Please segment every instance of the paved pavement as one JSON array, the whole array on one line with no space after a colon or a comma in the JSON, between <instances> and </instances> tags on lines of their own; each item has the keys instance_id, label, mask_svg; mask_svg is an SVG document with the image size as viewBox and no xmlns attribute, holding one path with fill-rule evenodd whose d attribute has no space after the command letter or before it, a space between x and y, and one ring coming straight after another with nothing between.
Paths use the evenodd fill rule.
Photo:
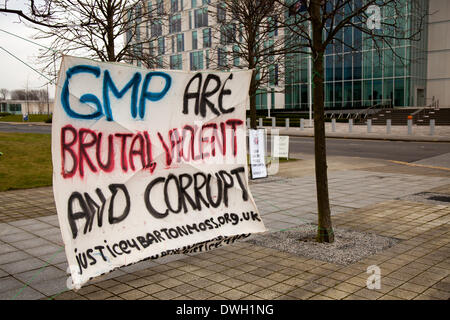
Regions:
<instances>
[{"instance_id":1,"label":"paved pavement","mask_svg":"<svg viewBox=\"0 0 450 320\"><path fill-rule=\"evenodd\" d=\"M414 162L415 164L428 165L428 166L443 167L450 168L450 153L446 153L437 156L419 160L419 161Z\"/></svg>"},{"instance_id":2,"label":"paved pavement","mask_svg":"<svg viewBox=\"0 0 450 320\"><path fill-rule=\"evenodd\" d=\"M450 299L450 203L434 204L399 200L407 195L428 191L450 194L450 171L424 167L411 167L379 160L330 157L329 182L334 227L373 233L402 240L391 248L353 264L345 266L299 256L242 242L206 253L166 257L162 260L147 261L123 268L98 278L78 291L67 290L67 266L50 188L0 192L0 299L249 299ZM311 156L298 154L301 160L282 164L278 174L267 179L251 182L251 189L266 225L271 232L293 227L303 223L316 221L315 186ZM367 267L376 264L382 269L381 289L370 290L366 287Z\"/></svg>"},{"instance_id":3,"label":"paved pavement","mask_svg":"<svg viewBox=\"0 0 450 320\"><path fill-rule=\"evenodd\" d=\"M353 125L350 133L348 123L336 123L335 130L333 133L332 124L329 122L325 123L326 136L330 138L340 138L363 139L402 141L418 141L441 142L450 142L450 126L436 126L433 135L430 134L430 128L427 126L412 126L412 134L408 134L408 126L391 126L391 133L387 133L387 129L386 126L373 125L369 133L366 125ZM280 134L294 136L310 137L313 136L314 127L306 127L302 130L298 127L290 127L287 129L284 127L276 127L275 129L280 130ZM272 127L265 127L270 131Z\"/></svg>"}]
</instances>

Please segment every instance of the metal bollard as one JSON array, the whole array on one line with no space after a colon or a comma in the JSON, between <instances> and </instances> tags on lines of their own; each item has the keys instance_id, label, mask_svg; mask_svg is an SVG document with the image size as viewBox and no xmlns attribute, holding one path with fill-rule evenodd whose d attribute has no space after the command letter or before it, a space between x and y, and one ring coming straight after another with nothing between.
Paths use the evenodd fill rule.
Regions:
<instances>
[{"instance_id":1,"label":"metal bollard","mask_svg":"<svg viewBox=\"0 0 450 320\"><path fill-rule=\"evenodd\" d=\"M272 128L275 128L276 126L276 118L274 117L272 117Z\"/></svg>"},{"instance_id":2,"label":"metal bollard","mask_svg":"<svg viewBox=\"0 0 450 320\"><path fill-rule=\"evenodd\" d=\"M367 133L371 133L372 131L372 121L373 120L369 119L367 121Z\"/></svg>"},{"instance_id":3,"label":"metal bollard","mask_svg":"<svg viewBox=\"0 0 450 320\"><path fill-rule=\"evenodd\" d=\"M387 134L391 134L391 123L392 123L391 119L387 119L386 122L386 132Z\"/></svg>"},{"instance_id":4,"label":"metal bollard","mask_svg":"<svg viewBox=\"0 0 450 320\"><path fill-rule=\"evenodd\" d=\"M336 132L336 119L334 118L331 120L332 132Z\"/></svg>"},{"instance_id":5,"label":"metal bollard","mask_svg":"<svg viewBox=\"0 0 450 320\"><path fill-rule=\"evenodd\" d=\"M300 118L300 130L303 131L304 129L304 119L302 118Z\"/></svg>"},{"instance_id":6,"label":"metal bollard","mask_svg":"<svg viewBox=\"0 0 450 320\"><path fill-rule=\"evenodd\" d=\"M412 135L412 121L413 121L412 119L408 119L407 121L408 129L408 135Z\"/></svg>"},{"instance_id":7,"label":"metal bollard","mask_svg":"<svg viewBox=\"0 0 450 320\"><path fill-rule=\"evenodd\" d=\"M263 127L263 119L261 118L259 118L259 127Z\"/></svg>"},{"instance_id":8,"label":"metal bollard","mask_svg":"<svg viewBox=\"0 0 450 320\"><path fill-rule=\"evenodd\" d=\"M353 119L349 119L349 130L350 134L352 131L353 123Z\"/></svg>"},{"instance_id":9,"label":"metal bollard","mask_svg":"<svg viewBox=\"0 0 450 320\"><path fill-rule=\"evenodd\" d=\"M435 131L435 119L430 119L430 135L434 135Z\"/></svg>"},{"instance_id":10,"label":"metal bollard","mask_svg":"<svg viewBox=\"0 0 450 320\"><path fill-rule=\"evenodd\" d=\"M289 129L290 122L289 124L290 121L289 118L286 118L285 121L285 128L286 130Z\"/></svg>"},{"instance_id":11,"label":"metal bollard","mask_svg":"<svg viewBox=\"0 0 450 320\"><path fill-rule=\"evenodd\" d=\"M246 122L247 128L250 128L250 118L247 118Z\"/></svg>"}]
</instances>

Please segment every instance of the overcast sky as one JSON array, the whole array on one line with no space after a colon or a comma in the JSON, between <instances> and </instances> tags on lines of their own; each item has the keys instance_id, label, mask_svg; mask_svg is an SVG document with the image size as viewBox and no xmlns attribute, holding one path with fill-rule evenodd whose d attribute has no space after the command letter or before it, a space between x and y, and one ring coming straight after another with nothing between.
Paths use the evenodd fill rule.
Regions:
<instances>
[{"instance_id":1,"label":"overcast sky","mask_svg":"<svg viewBox=\"0 0 450 320\"><path fill-rule=\"evenodd\" d=\"M48 82L46 78L40 75L24 64L7 53L3 48L16 56L21 60L25 62L39 71L39 64L36 63L37 59L39 46L30 43L8 34L2 31L3 30L10 32L43 45L46 44L40 40L35 40L31 37L37 32L32 29L25 26L15 14L0 14L0 78L0 88L7 88L8 90L21 89L25 89L28 81L28 89L45 89ZM26 10L26 0L8 0L8 8L17 10ZM50 97L54 97L54 87L49 85L49 91ZM4 1L0 1L0 6L4 8Z\"/></svg>"}]
</instances>

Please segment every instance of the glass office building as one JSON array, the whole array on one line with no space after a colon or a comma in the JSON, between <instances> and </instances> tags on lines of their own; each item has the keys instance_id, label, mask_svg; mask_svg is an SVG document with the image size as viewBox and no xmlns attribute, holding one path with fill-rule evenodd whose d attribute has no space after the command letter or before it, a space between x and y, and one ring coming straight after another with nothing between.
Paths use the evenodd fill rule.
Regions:
<instances>
[{"instance_id":1,"label":"glass office building","mask_svg":"<svg viewBox=\"0 0 450 320\"><path fill-rule=\"evenodd\" d=\"M426 21L419 27L420 15L424 14L428 7L428 0L415 1L399 0L397 4L402 11L397 20L403 30L394 30L382 24L382 29L373 32L395 37L385 43L374 40L355 27L346 27L338 33L335 42L327 46L324 59L325 79L325 109L359 109L382 105L400 107L425 105L427 61L427 42ZM309 106L309 82L308 55L304 54L286 55L285 92L285 109L308 110ZM394 22L395 11L391 8L385 8L380 12L383 22L390 23ZM399 40L394 38L414 33L422 29L419 40ZM353 5L357 5L362 0L355 0ZM265 109L264 104L259 104L259 109ZM413 7L412 2L420 7ZM355 19L355 24L362 19Z\"/></svg>"},{"instance_id":2,"label":"glass office building","mask_svg":"<svg viewBox=\"0 0 450 320\"><path fill-rule=\"evenodd\" d=\"M325 79L325 109L363 109L374 106L387 106L404 107L425 105L427 70L427 20L419 26L420 18L427 12L429 0L396 0L394 3L401 12L397 12L392 8L381 7L380 15L383 23L393 23L395 17L400 28L395 30L383 24L372 32L394 37L388 42L376 42L356 27L346 27L337 34L333 43L327 46L324 59ZM155 18L150 24L141 26L142 30L135 35L136 40L145 36L150 40L143 48L156 58L156 63L150 67L196 71L224 66L222 62L232 60L233 45L223 38L217 25L224 19L220 0L146 0L141 3L150 12L157 7L157 15L163 16L164 9L170 14L166 24L162 23L162 18ZM256 97L256 109L283 109L303 111L309 110L310 98L310 71L308 67L309 54L287 54L284 64L274 65L269 72L270 81L266 88L260 88ZM283 33L290 31L280 28L270 36L269 42L287 36ZM395 37L413 34L420 30L419 41L411 40L399 40ZM351 6L345 7L349 11L360 5L365 0L353 0ZM353 22L357 25L367 22L367 17L355 17ZM233 62L233 67L239 67L239 59ZM327 0L331 5L338 0ZM286 18L293 18L286 13ZM339 22L337 15L335 23Z\"/></svg>"}]
</instances>

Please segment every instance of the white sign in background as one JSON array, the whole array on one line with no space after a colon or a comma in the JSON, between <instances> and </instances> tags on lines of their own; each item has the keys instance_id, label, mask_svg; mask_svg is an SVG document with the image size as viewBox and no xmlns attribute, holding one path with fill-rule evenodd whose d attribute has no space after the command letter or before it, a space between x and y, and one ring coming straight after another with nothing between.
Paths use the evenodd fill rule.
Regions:
<instances>
[{"instance_id":1,"label":"white sign in background","mask_svg":"<svg viewBox=\"0 0 450 320\"><path fill-rule=\"evenodd\" d=\"M78 289L91 278L113 270L118 267L169 254L205 251L247 236L251 233L266 231L249 189L245 134L245 107L249 102L248 93L251 71L190 73L181 71L149 70L122 64L102 63L86 59L65 56L62 61L55 98L52 131L53 188L60 226L74 286Z\"/></svg>"},{"instance_id":2,"label":"white sign in background","mask_svg":"<svg viewBox=\"0 0 450 320\"><path fill-rule=\"evenodd\" d=\"M288 159L289 157L289 136L286 136L272 135L272 157L280 158L284 158Z\"/></svg>"},{"instance_id":3,"label":"white sign in background","mask_svg":"<svg viewBox=\"0 0 450 320\"><path fill-rule=\"evenodd\" d=\"M251 171L252 179L264 178L267 177L267 172L265 160L266 151L265 148L266 145L265 140L265 129L249 129L249 148Z\"/></svg>"}]
</instances>

